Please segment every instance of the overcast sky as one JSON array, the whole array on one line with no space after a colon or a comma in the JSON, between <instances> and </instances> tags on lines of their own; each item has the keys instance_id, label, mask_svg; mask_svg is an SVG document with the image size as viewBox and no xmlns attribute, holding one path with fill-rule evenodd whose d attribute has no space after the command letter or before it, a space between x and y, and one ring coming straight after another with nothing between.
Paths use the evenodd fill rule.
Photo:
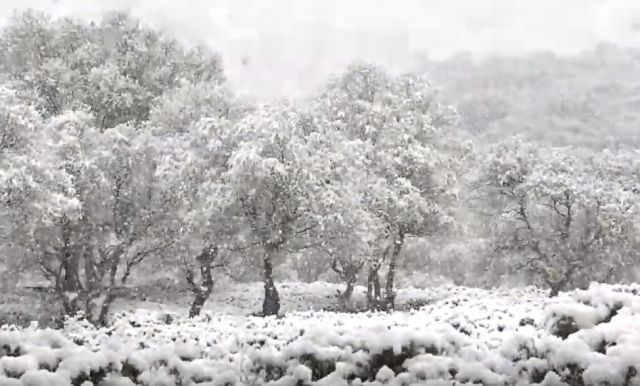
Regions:
<instances>
[{"instance_id":1,"label":"overcast sky","mask_svg":"<svg viewBox=\"0 0 640 386\"><path fill-rule=\"evenodd\" d=\"M206 42L222 53L230 79L240 91L263 97L282 96L305 93L356 58L380 63L394 71L411 70L417 56L428 54L431 58L442 58L459 51L470 51L479 57L494 53L515 55L540 50L549 50L562 54L574 54L603 41L635 46L640 45L640 0L0 0L0 16L4 18L14 10L30 7L49 11L55 15L72 15L98 19L103 10L116 8L129 9L132 13L180 38Z\"/></svg>"}]
</instances>

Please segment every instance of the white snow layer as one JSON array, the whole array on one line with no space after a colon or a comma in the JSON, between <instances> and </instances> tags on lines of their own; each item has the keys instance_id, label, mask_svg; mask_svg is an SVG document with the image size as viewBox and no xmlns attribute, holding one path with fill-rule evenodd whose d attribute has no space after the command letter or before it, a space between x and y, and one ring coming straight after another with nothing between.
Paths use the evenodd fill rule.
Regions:
<instances>
[{"instance_id":1,"label":"white snow layer","mask_svg":"<svg viewBox=\"0 0 640 386\"><path fill-rule=\"evenodd\" d=\"M420 309L399 312L350 314L318 311L292 312L282 317L261 318L207 313L191 320L178 317L164 318L156 312L142 311L118 314L111 327L98 329L82 321L71 320L59 331L29 327L3 326L0 330L0 385L44 386L49 385L163 386L176 385L433 385L638 385L640 361L640 287L599 285L594 284L588 290L565 294L555 300L534 289L491 291L449 286L426 290L433 301ZM298 289L304 298L305 286L300 284Z\"/></svg>"}]
</instances>

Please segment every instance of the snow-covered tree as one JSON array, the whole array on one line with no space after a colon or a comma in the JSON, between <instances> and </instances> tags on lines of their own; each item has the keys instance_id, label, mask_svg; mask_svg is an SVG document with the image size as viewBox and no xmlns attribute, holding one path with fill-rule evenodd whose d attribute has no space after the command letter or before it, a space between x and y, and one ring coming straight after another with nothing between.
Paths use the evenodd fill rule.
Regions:
<instances>
[{"instance_id":1,"label":"snow-covered tree","mask_svg":"<svg viewBox=\"0 0 640 386\"><path fill-rule=\"evenodd\" d=\"M60 189L60 181L49 181L47 195L20 193L20 201L8 204L8 213L13 222L13 241L20 245L26 256L36 262L42 274L51 283L66 315L73 315L80 311L93 321L104 324L107 320L109 307L116 298L118 287L126 284L134 267L147 257L162 253L173 241L171 235L173 231L171 211L156 192L156 182L145 135L128 126L119 126L104 132L91 125L93 118L83 113L70 112L51 119L39 129L37 134L49 147L44 155L49 158L43 168L48 174L65 175L70 182L68 190ZM27 180L41 181L38 174L22 172ZM58 197L54 204L51 197Z\"/></svg>"},{"instance_id":2,"label":"snow-covered tree","mask_svg":"<svg viewBox=\"0 0 640 386\"><path fill-rule=\"evenodd\" d=\"M489 206L496 209L494 221L497 253L511 267L529 272L535 279L542 280L551 290L552 297L562 290L587 284L591 281L610 281L625 267L637 261L635 229L636 212L639 195L638 154L634 151L591 153L569 148L545 148L516 139L497 145L484 162L483 189L491 201Z\"/></svg>"},{"instance_id":3,"label":"snow-covered tree","mask_svg":"<svg viewBox=\"0 0 640 386\"><path fill-rule=\"evenodd\" d=\"M190 317L198 315L214 288L214 274L216 269L228 268L228 263L235 250L243 248L239 246L244 231L236 209L225 200L227 192L222 176L228 169L228 162L235 149L232 133L234 132L232 121L222 117L203 119L193 122L178 120L176 129L157 127L152 130L157 136L154 142L158 152L158 165L157 174L163 182L161 193L178 208L176 219L180 224L180 232L176 236L179 240L173 254L184 273L186 281L195 296L189 313Z\"/></svg>"},{"instance_id":4,"label":"snow-covered tree","mask_svg":"<svg viewBox=\"0 0 640 386\"><path fill-rule=\"evenodd\" d=\"M0 36L0 44L3 54L0 61L3 72L26 99L31 99L42 113L48 116L54 116L70 109L89 112L95 119L94 125L102 130L126 123L136 126L147 120L154 101L168 90L186 83L192 84L201 83L217 84L224 80L220 58L212 52L202 47L187 49L156 31L146 28L136 19L125 13L117 12L108 14L101 23L91 23L70 19L53 20L44 14L33 11L16 14Z\"/></svg>"},{"instance_id":5,"label":"snow-covered tree","mask_svg":"<svg viewBox=\"0 0 640 386\"><path fill-rule=\"evenodd\" d=\"M196 210L177 201L175 192L168 193L167 184L181 181L168 179L157 169L166 149L158 145L168 134L186 131L188 125L206 116L217 117L233 115L228 91L219 85L224 79L219 56L204 47L189 49L144 26L126 13L109 13L100 24L68 19L52 19L42 13L28 11L14 16L0 34L0 75L16 92L1 91L6 103L0 146L2 169L0 180L4 217L11 219L11 243L20 245L52 283L68 315L82 310L91 318L103 323L119 286L126 284L134 267L148 256L160 257L164 252L183 244L185 226L183 212ZM198 165L208 161L204 147ZM188 138L194 141L203 141L201 133ZM186 195L195 190L177 186Z\"/></svg>"},{"instance_id":6,"label":"snow-covered tree","mask_svg":"<svg viewBox=\"0 0 640 386\"><path fill-rule=\"evenodd\" d=\"M184 82L183 84L166 92L157 100L151 110L148 125L153 128L165 132L185 132L193 125L205 118L224 118L232 121L236 121L245 115L252 108L248 103L235 96L227 84L216 82L204 82L194 83Z\"/></svg>"},{"instance_id":7,"label":"snow-covered tree","mask_svg":"<svg viewBox=\"0 0 640 386\"><path fill-rule=\"evenodd\" d=\"M346 285L345 290L339 293L344 306L348 306L360 273L362 269L371 258L374 252L372 248L375 244L375 238L382 225L377 218L367 211L362 196L354 195L352 199L357 200L343 210L339 221L329 228L323 238L322 249L330 258L330 267Z\"/></svg>"},{"instance_id":8,"label":"snow-covered tree","mask_svg":"<svg viewBox=\"0 0 640 386\"><path fill-rule=\"evenodd\" d=\"M377 251L369 261L368 295L372 307L393 308L395 295L394 288L395 267L406 237L410 235L417 236L433 233L447 221L447 211L442 205L452 194L456 167L463 150L451 134L451 130L455 115L451 109L438 103L434 90L425 79L412 75L393 77L372 66L359 64L351 67L345 74L331 82L317 99L317 106L333 128L350 140L360 142L365 149L366 168L362 172L368 175L369 181L365 199L368 211L383 223L372 248ZM381 296L378 272L384 261L388 263L384 301Z\"/></svg>"},{"instance_id":9,"label":"snow-covered tree","mask_svg":"<svg viewBox=\"0 0 640 386\"><path fill-rule=\"evenodd\" d=\"M43 221L54 218L67 209L76 208L78 203L73 199L74 192L71 176L63 169L56 166L56 160L53 156L56 144L49 143L42 135L46 128L46 124L34 108L17 97L15 91L2 87L0 93L0 201L4 210L10 210L31 199L36 199L40 202L47 202L47 210L42 212L38 220Z\"/></svg>"},{"instance_id":10,"label":"snow-covered tree","mask_svg":"<svg viewBox=\"0 0 640 386\"><path fill-rule=\"evenodd\" d=\"M62 215L76 216L80 205L76 198L71 176L63 169L54 155L55 144L49 142L41 135L46 129L46 125L34 107L21 101L12 90L2 87L0 91L0 250L2 250L2 264L8 273L23 273L31 271L37 266L34 262L24 258L17 238L24 229L18 230L16 225L30 222L34 224L55 222ZM13 276L13 284L19 276ZM5 284L11 282L6 279Z\"/></svg>"},{"instance_id":11,"label":"snow-covered tree","mask_svg":"<svg viewBox=\"0 0 640 386\"><path fill-rule=\"evenodd\" d=\"M309 126L315 128L326 144L325 159L330 162L331 184L337 189L333 204L336 211L336 220L326 223L322 231L315 235L318 239L314 247L329 257L329 267L347 287L339 294L344 306L348 306L361 269L375 256L375 248L378 235L382 232L385 225L377 215L371 211L371 188L378 178L375 174L370 172L369 148L363 141L347 137L321 115L314 120L310 115Z\"/></svg>"},{"instance_id":12,"label":"snow-covered tree","mask_svg":"<svg viewBox=\"0 0 640 386\"><path fill-rule=\"evenodd\" d=\"M241 120L235 125L233 133L237 147L229 160L228 169L223 176L229 206L236 208L242 216L250 231L250 243L258 245L262 256L265 295L262 314L271 315L278 313L280 305L279 296L273 278L274 262L283 252L303 250L318 242L317 235L339 217L340 201L345 194L344 186L334 181L335 172L328 151L330 145L325 137L308 121L306 116L292 107L284 105L261 106Z\"/></svg>"}]
</instances>

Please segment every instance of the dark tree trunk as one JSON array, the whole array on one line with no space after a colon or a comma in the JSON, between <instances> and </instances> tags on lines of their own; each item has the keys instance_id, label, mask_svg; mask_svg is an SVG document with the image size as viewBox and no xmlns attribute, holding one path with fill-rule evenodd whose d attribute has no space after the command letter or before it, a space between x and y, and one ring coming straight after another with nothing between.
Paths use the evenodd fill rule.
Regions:
<instances>
[{"instance_id":1,"label":"dark tree trunk","mask_svg":"<svg viewBox=\"0 0 640 386\"><path fill-rule=\"evenodd\" d=\"M78 302L77 298L74 298L67 293L66 293L62 295L63 311L65 316L69 316L72 317L77 315L80 310L80 307L78 306Z\"/></svg>"},{"instance_id":2,"label":"dark tree trunk","mask_svg":"<svg viewBox=\"0 0 640 386\"><path fill-rule=\"evenodd\" d=\"M389 263L389 268L386 276L385 299L384 310L393 310L395 307L395 298L396 294L394 288L394 284L396 268L396 264L399 254L402 249L404 242L404 234L401 230L398 235L398 239L394 243L392 254Z\"/></svg>"},{"instance_id":3,"label":"dark tree trunk","mask_svg":"<svg viewBox=\"0 0 640 386\"><path fill-rule=\"evenodd\" d=\"M196 293L195 292L195 296L190 308L189 313L189 318L193 318L200 315L202 309L210 294L208 291L200 291Z\"/></svg>"},{"instance_id":4,"label":"dark tree trunk","mask_svg":"<svg viewBox=\"0 0 640 386\"><path fill-rule=\"evenodd\" d=\"M367 303L368 309L373 310L380 310L381 302L381 294L379 276L378 272L380 267L379 263L372 263L369 267L367 278Z\"/></svg>"},{"instance_id":5,"label":"dark tree trunk","mask_svg":"<svg viewBox=\"0 0 640 386\"><path fill-rule=\"evenodd\" d=\"M550 293L549 296L550 298L557 297L561 291L565 288L565 286L569 279L568 277L558 281L552 281L548 280L547 283L550 289Z\"/></svg>"},{"instance_id":6,"label":"dark tree trunk","mask_svg":"<svg viewBox=\"0 0 640 386\"><path fill-rule=\"evenodd\" d=\"M550 288L550 292L549 296L550 298L557 297L562 289L563 285L563 283L559 282L561 283L549 283Z\"/></svg>"},{"instance_id":7,"label":"dark tree trunk","mask_svg":"<svg viewBox=\"0 0 640 386\"><path fill-rule=\"evenodd\" d=\"M201 253L196 259L199 263L200 277L200 284L196 283L191 270L187 271L187 280L191 286L192 291L194 294L194 298L189 311L189 318L199 316L204 305L213 291L214 285L213 275L214 263L218 256L218 250L217 246L206 246Z\"/></svg>"},{"instance_id":8,"label":"dark tree trunk","mask_svg":"<svg viewBox=\"0 0 640 386\"><path fill-rule=\"evenodd\" d=\"M277 315L280 308L280 300L278 292L273 280L273 255L276 250L272 247L267 247L263 260L264 268L264 287L265 293L262 312L263 316Z\"/></svg>"},{"instance_id":9,"label":"dark tree trunk","mask_svg":"<svg viewBox=\"0 0 640 386\"><path fill-rule=\"evenodd\" d=\"M61 262L64 273L63 273L61 286L58 290L62 292L60 295L63 305L63 310L66 316L75 316L80 310L80 292L81 288L79 275L80 269L80 259L72 245L72 232L71 225L65 221L62 226L62 241Z\"/></svg>"},{"instance_id":10,"label":"dark tree trunk","mask_svg":"<svg viewBox=\"0 0 640 386\"><path fill-rule=\"evenodd\" d=\"M100 291L106 292L105 298L100 306L98 315L95 321L96 325L105 326L108 324L108 319L110 310L117 297L116 290L118 269L124 253L124 249L122 246L118 246L112 253L110 256L102 256L108 263L108 277L109 283L108 287L100 289ZM123 275L120 281L120 285L122 286L126 285L130 270L129 268ZM106 272L100 272L99 274L103 277Z\"/></svg>"},{"instance_id":11,"label":"dark tree trunk","mask_svg":"<svg viewBox=\"0 0 640 386\"><path fill-rule=\"evenodd\" d=\"M389 268L387 274L385 286L384 309L387 310L393 310L395 307L395 298L396 294L394 289L395 267L395 259L393 256L389 264Z\"/></svg>"},{"instance_id":12,"label":"dark tree trunk","mask_svg":"<svg viewBox=\"0 0 640 386\"><path fill-rule=\"evenodd\" d=\"M214 283L212 273L212 267L209 265L205 265L200 267L202 286L200 287L194 287L193 290L195 296L189 311L189 318L199 316L204 305L210 296L213 291Z\"/></svg>"},{"instance_id":13,"label":"dark tree trunk","mask_svg":"<svg viewBox=\"0 0 640 386\"><path fill-rule=\"evenodd\" d=\"M566 286L571 283L572 277L572 272L568 271L561 279L557 280L552 280L551 278L547 278L546 281L550 289L549 297L551 298L559 296L560 291L565 290Z\"/></svg>"}]
</instances>

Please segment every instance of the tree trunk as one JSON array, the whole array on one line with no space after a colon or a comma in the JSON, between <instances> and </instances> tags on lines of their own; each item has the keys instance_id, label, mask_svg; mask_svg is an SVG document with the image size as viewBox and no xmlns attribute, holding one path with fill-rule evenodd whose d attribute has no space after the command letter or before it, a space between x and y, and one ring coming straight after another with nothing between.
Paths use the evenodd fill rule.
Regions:
<instances>
[{"instance_id":1,"label":"tree trunk","mask_svg":"<svg viewBox=\"0 0 640 386\"><path fill-rule=\"evenodd\" d=\"M61 254L61 262L64 273L62 277L61 290L61 295L63 306L63 310L66 316L76 316L80 309L80 301L79 297L81 288L79 275L80 267L80 259L72 245L72 230L69 223L64 223L62 227L62 238L63 244Z\"/></svg>"},{"instance_id":2,"label":"tree trunk","mask_svg":"<svg viewBox=\"0 0 640 386\"><path fill-rule=\"evenodd\" d=\"M389 262L389 266L386 277L385 289L384 310L393 310L395 307L395 296L394 285L395 273L396 265L395 267L396 258L394 254Z\"/></svg>"},{"instance_id":3,"label":"tree trunk","mask_svg":"<svg viewBox=\"0 0 640 386\"><path fill-rule=\"evenodd\" d=\"M77 297L75 297L74 293L68 292L64 292L61 296L63 308L63 312L65 316L73 317L77 315L80 310Z\"/></svg>"},{"instance_id":4,"label":"tree trunk","mask_svg":"<svg viewBox=\"0 0 640 386\"><path fill-rule=\"evenodd\" d=\"M553 277L547 277L546 280L547 284L550 288L550 292L549 297L552 298L558 296L560 291L564 290L567 285L571 283L572 277L572 271L568 271L560 278L553 281Z\"/></svg>"},{"instance_id":5,"label":"tree trunk","mask_svg":"<svg viewBox=\"0 0 640 386\"><path fill-rule=\"evenodd\" d=\"M107 326L108 322L109 312L112 305L116 298L116 295L109 290L100 308L100 312L96 321L96 324L100 326Z\"/></svg>"},{"instance_id":6,"label":"tree trunk","mask_svg":"<svg viewBox=\"0 0 640 386\"><path fill-rule=\"evenodd\" d=\"M120 244L112 253L110 257L103 256L103 258L108 260L109 265L104 268L108 269L108 276L109 284L107 288L101 288L100 291L106 292L105 298L100 306L100 308L97 319L95 321L96 325L105 326L108 324L109 311L117 296L115 289L117 281L116 279L121 260L124 253L124 248ZM120 285L124 287L126 284L129 274L125 273L120 281ZM100 272L99 275L104 276L107 272Z\"/></svg>"},{"instance_id":7,"label":"tree trunk","mask_svg":"<svg viewBox=\"0 0 640 386\"><path fill-rule=\"evenodd\" d=\"M273 279L273 255L276 251L274 247L267 246L263 260L264 268L264 289L265 293L264 297L262 314L265 316L277 315L280 308L280 300L278 292Z\"/></svg>"},{"instance_id":8,"label":"tree trunk","mask_svg":"<svg viewBox=\"0 0 640 386\"><path fill-rule=\"evenodd\" d=\"M554 282L549 282L548 284L550 288L550 292L549 296L550 298L557 297L562 290L564 289L566 281L564 280L560 280L562 281Z\"/></svg>"},{"instance_id":9,"label":"tree trunk","mask_svg":"<svg viewBox=\"0 0 640 386\"><path fill-rule=\"evenodd\" d=\"M394 246L391 257L389 263L389 268L386 276L385 299L384 310L393 310L395 307L395 296L394 285L396 266L396 262L404 243L404 234L401 230L398 235L398 239L394 241Z\"/></svg>"},{"instance_id":10,"label":"tree trunk","mask_svg":"<svg viewBox=\"0 0 640 386\"><path fill-rule=\"evenodd\" d=\"M200 315L202 309L209 296L209 291L199 291L195 293L195 296L190 308L189 313L189 318L193 318Z\"/></svg>"},{"instance_id":11,"label":"tree trunk","mask_svg":"<svg viewBox=\"0 0 640 386\"><path fill-rule=\"evenodd\" d=\"M201 261L200 273L201 277L202 285L201 287L194 286L193 291L195 296L189 311L189 318L199 316L204 305L213 291L214 283L212 273L212 265L214 256L211 256L209 260L205 262Z\"/></svg>"},{"instance_id":12,"label":"tree trunk","mask_svg":"<svg viewBox=\"0 0 640 386\"><path fill-rule=\"evenodd\" d=\"M351 299L352 295L354 291L354 283L356 282L348 281L347 281L345 290L342 294L342 300L344 304L348 304Z\"/></svg>"},{"instance_id":13,"label":"tree trunk","mask_svg":"<svg viewBox=\"0 0 640 386\"><path fill-rule=\"evenodd\" d=\"M547 284L548 284L550 288L550 292L549 296L550 298L557 297L559 294L561 290L563 290L568 280L568 278L565 278L565 279L557 281L549 281L548 279Z\"/></svg>"},{"instance_id":14,"label":"tree trunk","mask_svg":"<svg viewBox=\"0 0 640 386\"><path fill-rule=\"evenodd\" d=\"M380 284L378 272L380 267L379 263L374 263L369 266L368 274L367 279L367 303L368 309L373 310L380 310L381 296Z\"/></svg>"},{"instance_id":15,"label":"tree trunk","mask_svg":"<svg viewBox=\"0 0 640 386\"><path fill-rule=\"evenodd\" d=\"M357 281L357 276L364 263L354 263L347 259L343 259L333 258L331 262L331 267L337 274L341 280L345 282L346 288L344 292L340 293L340 299L345 307L350 302L354 289L355 284Z\"/></svg>"}]
</instances>

